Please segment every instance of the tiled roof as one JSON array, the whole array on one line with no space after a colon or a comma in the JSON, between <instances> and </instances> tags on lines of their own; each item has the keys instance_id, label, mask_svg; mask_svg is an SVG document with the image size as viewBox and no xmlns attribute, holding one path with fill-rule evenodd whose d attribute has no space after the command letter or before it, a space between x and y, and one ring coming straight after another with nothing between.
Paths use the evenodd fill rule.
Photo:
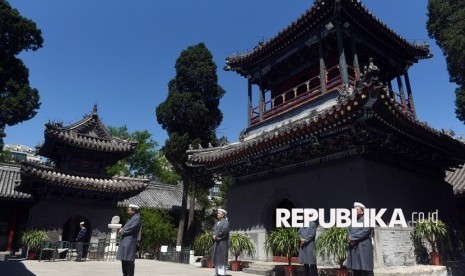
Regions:
<instances>
[{"instance_id":1,"label":"tiled roof","mask_svg":"<svg viewBox=\"0 0 465 276\"><path fill-rule=\"evenodd\" d=\"M49 185L82 190L122 194L135 194L145 189L147 184L136 179L119 179L114 177L110 179L93 178L71 175L57 171L56 169L42 165L28 162L23 162L21 168L22 177L30 177L42 180ZM22 181L18 188L21 189L27 189Z\"/></svg>"},{"instance_id":2,"label":"tiled roof","mask_svg":"<svg viewBox=\"0 0 465 276\"><path fill-rule=\"evenodd\" d=\"M183 187L182 184L172 185L162 184L158 182L149 182L146 189L139 194L123 201L119 202L118 206L126 207L130 204L135 204L143 208L150 208L173 209L177 209L181 208ZM188 200L188 210L189 208L189 198ZM198 206L195 207L198 209Z\"/></svg>"},{"instance_id":3,"label":"tiled roof","mask_svg":"<svg viewBox=\"0 0 465 276\"><path fill-rule=\"evenodd\" d=\"M30 194L19 192L14 189L20 179L20 167L17 165L4 164L0 164L0 199L21 200L28 199L32 199L32 196Z\"/></svg>"},{"instance_id":4,"label":"tiled roof","mask_svg":"<svg viewBox=\"0 0 465 276\"><path fill-rule=\"evenodd\" d=\"M49 157L55 143L54 141L59 141L69 146L105 152L124 153L132 153L135 149L137 145L137 142L125 141L127 140L112 136L109 131L99 118L96 106L92 113L84 116L82 120L64 127L62 123L46 123L44 132L45 138L45 143L39 150L38 154Z\"/></svg>"},{"instance_id":5,"label":"tiled roof","mask_svg":"<svg viewBox=\"0 0 465 276\"><path fill-rule=\"evenodd\" d=\"M454 193L454 194L458 195L465 196L465 167L460 167L462 168L458 168L453 171L447 171L446 174L445 181L452 185Z\"/></svg>"},{"instance_id":6,"label":"tiled roof","mask_svg":"<svg viewBox=\"0 0 465 276\"><path fill-rule=\"evenodd\" d=\"M106 138L94 137L85 134L79 133L69 129L62 129L55 125L47 124L45 132L46 137L52 137L57 139L67 144L75 147L95 150L107 152L122 152L133 151L138 143L133 143L114 137L111 139Z\"/></svg>"},{"instance_id":7,"label":"tiled roof","mask_svg":"<svg viewBox=\"0 0 465 276\"><path fill-rule=\"evenodd\" d=\"M288 45L305 35L308 31L317 26L333 15L334 11L335 0L316 0L314 3L302 16L272 38L264 43L260 43L253 51L243 54L227 57L227 63L234 71L244 64L253 64L278 52ZM404 53L408 52L414 54L415 58L425 58L429 56L429 45L422 45L411 43L396 33L365 8L359 0L341 0L340 6L347 8L343 11L350 13L349 17L352 17L362 29L367 30L371 27L371 32L375 39L392 46L394 44L405 50Z\"/></svg>"}]
</instances>

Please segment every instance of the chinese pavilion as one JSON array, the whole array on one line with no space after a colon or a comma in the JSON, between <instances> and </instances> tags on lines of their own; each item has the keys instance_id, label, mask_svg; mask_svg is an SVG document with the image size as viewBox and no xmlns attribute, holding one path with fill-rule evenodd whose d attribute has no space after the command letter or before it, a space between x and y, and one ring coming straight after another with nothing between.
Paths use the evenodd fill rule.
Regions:
<instances>
[{"instance_id":1,"label":"chinese pavilion","mask_svg":"<svg viewBox=\"0 0 465 276\"><path fill-rule=\"evenodd\" d=\"M402 208L406 220L410 222L412 212L430 212L438 210L439 218L455 226L458 222L451 185L444 181L445 171L459 167L465 160L465 145L444 132L437 131L417 119L408 72L409 68L420 60L431 57L428 45L411 43L397 34L368 11L358 0L318 0L299 18L267 42L261 43L248 53L227 57L225 70L233 71L247 79L247 104L248 126L241 134L238 142L215 148L189 150L189 164L194 167L204 167L215 172L234 176L234 185L228 189L228 214L233 230L248 232L258 246L258 259L266 258L261 251L266 232L274 228L276 208L351 208L354 201L360 201L370 208ZM384 217L389 222L391 212Z\"/></svg>"},{"instance_id":2,"label":"chinese pavilion","mask_svg":"<svg viewBox=\"0 0 465 276\"><path fill-rule=\"evenodd\" d=\"M136 150L137 143L124 140L111 135L100 119L95 105L93 112L74 124L65 127L62 123L46 123L44 132L45 142L38 149L38 154L48 158L50 165L46 165L24 161L21 166L21 181L16 187L17 191L31 195L36 203L30 208L28 227L60 231L62 240L73 241L79 229L79 221L86 221L86 227L95 233L108 232L108 224L113 216L118 214L118 202L138 194L146 188L147 182L132 178L114 177L107 174L106 167L113 165L119 160L131 154Z\"/></svg>"}]
</instances>

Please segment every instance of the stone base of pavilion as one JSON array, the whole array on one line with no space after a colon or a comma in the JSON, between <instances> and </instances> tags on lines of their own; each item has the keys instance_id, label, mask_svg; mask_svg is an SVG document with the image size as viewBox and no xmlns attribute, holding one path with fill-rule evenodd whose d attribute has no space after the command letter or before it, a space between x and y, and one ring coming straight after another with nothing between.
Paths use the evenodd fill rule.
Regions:
<instances>
[{"instance_id":1,"label":"stone base of pavilion","mask_svg":"<svg viewBox=\"0 0 465 276\"><path fill-rule=\"evenodd\" d=\"M381 268L375 268L374 275L379 276L442 276L465 275L465 262L449 262L444 266L423 265L401 266L397 266ZM284 275L284 263L256 261L243 261L243 274L249 274L260 275L279 276ZM324 267L318 266L319 276L331 276L336 275L336 268L330 267ZM304 275L304 267L301 265L292 263L295 268L296 276Z\"/></svg>"}]
</instances>

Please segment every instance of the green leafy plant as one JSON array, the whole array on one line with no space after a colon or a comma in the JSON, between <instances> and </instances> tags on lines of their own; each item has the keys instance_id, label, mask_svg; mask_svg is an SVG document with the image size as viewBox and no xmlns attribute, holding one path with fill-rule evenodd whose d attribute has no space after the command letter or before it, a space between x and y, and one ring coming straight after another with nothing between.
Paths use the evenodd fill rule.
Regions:
<instances>
[{"instance_id":1,"label":"green leafy plant","mask_svg":"<svg viewBox=\"0 0 465 276\"><path fill-rule=\"evenodd\" d=\"M236 262L239 256L240 255L244 253L248 255L248 256L252 256L255 252L255 248L254 244L250 239L249 237L244 234L236 233L234 233L230 235L229 244L229 248L231 253L235 258Z\"/></svg>"},{"instance_id":2,"label":"green leafy plant","mask_svg":"<svg viewBox=\"0 0 465 276\"><path fill-rule=\"evenodd\" d=\"M348 247L347 228L341 228L333 227L326 230L320 235L316 241L315 248L316 253L324 259L335 258L335 260L339 265L342 270L343 264L347 257L347 245Z\"/></svg>"},{"instance_id":3,"label":"green leafy plant","mask_svg":"<svg viewBox=\"0 0 465 276\"><path fill-rule=\"evenodd\" d=\"M22 232L20 239L21 244L28 247L30 251L35 251L39 250L41 246L44 241L48 241L49 239L47 235L47 232L43 230L27 230L29 231Z\"/></svg>"},{"instance_id":4,"label":"green leafy plant","mask_svg":"<svg viewBox=\"0 0 465 276\"><path fill-rule=\"evenodd\" d=\"M145 252L154 252L156 257L160 256L159 255L160 249L162 245L168 245L174 243L176 239L177 230L173 223L171 218L167 211L160 209L142 209L140 213L143 221L143 225L142 229L141 238L140 249Z\"/></svg>"},{"instance_id":5,"label":"green leafy plant","mask_svg":"<svg viewBox=\"0 0 465 276\"><path fill-rule=\"evenodd\" d=\"M268 234L265 240L264 247L267 254L271 252L276 255L281 255L286 257L288 261L288 265L291 265L291 260L293 255L298 253L299 245L299 239L297 229L293 228L278 228Z\"/></svg>"},{"instance_id":6,"label":"green leafy plant","mask_svg":"<svg viewBox=\"0 0 465 276\"><path fill-rule=\"evenodd\" d=\"M193 245L195 253L201 255L206 256L210 255L213 244L212 234L208 232L204 232L196 237Z\"/></svg>"},{"instance_id":7,"label":"green leafy plant","mask_svg":"<svg viewBox=\"0 0 465 276\"><path fill-rule=\"evenodd\" d=\"M435 221L430 219L425 219L423 222L419 222L415 225L414 234L417 238L424 238L430 245L433 252L438 252L438 241L443 238L447 238L447 227L443 222L439 220Z\"/></svg>"}]
</instances>

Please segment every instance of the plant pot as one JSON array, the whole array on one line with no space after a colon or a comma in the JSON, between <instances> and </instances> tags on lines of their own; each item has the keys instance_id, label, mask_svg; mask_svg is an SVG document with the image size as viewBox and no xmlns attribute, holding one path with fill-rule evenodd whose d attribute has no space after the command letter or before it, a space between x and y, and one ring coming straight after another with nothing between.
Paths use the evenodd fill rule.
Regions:
<instances>
[{"instance_id":1,"label":"plant pot","mask_svg":"<svg viewBox=\"0 0 465 276\"><path fill-rule=\"evenodd\" d=\"M288 258L285 256L273 256L272 261L275 262L279 262L286 263L288 262ZM291 263L300 263L298 259L298 257L292 257L291 259Z\"/></svg>"},{"instance_id":2,"label":"plant pot","mask_svg":"<svg viewBox=\"0 0 465 276\"><path fill-rule=\"evenodd\" d=\"M207 256L205 260L205 267L208 268L214 268L211 258L211 256Z\"/></svg>"},{"instance_id":3,"label":"plant pot","mask_svg":"<svg viewBox=\"0 0 465 276\"><path fill-rule=\"evenodd\" d=\"M38 259L38 255L37 251L29 251L28 254L28 258L26 259L31 260L36 260Z\"/></svg>"},{"instance_id":4,"label":"plant pot","mask_svg":"<svg viewBox=\"0 0 465 276\"><path fill-rule=\"evenodd\" d=\"M286 276L293 276L297 275L295 271L295 267L291 265L286 265L285 267L284 265L285 275Z\"/></svg>"},{"instance_id":5,"label":"plant pot","mask_svg":"<svg viewBox=\"0 0 465 276\"><path fill-rule=\"evenodd\" d=\"M350 275L349 271L345 268L338 268L336 271L336 276L350 276Z\"/></svg>"},{"instance_id":6,"label":"plant pot","mask_svg":"<svg viewBox=\"0 0 465 276\"><path fill-rule=\"evenodd\" d=\"M430 254L432 265L435 265L440 266L442 263L442 258L440 254L436 252L431 252Z\"/></svg>"},{"instance_id":7,"label":"plant pot","mask_svg":"<svg viewBox=\"0 0 465 276\"><path fill-rule=\"evenodd\" d=\"M234 271L241 271L242 269L241 265L241 261L232 261L230 262L231 270Z\"/></svg>"}]
</instances>

